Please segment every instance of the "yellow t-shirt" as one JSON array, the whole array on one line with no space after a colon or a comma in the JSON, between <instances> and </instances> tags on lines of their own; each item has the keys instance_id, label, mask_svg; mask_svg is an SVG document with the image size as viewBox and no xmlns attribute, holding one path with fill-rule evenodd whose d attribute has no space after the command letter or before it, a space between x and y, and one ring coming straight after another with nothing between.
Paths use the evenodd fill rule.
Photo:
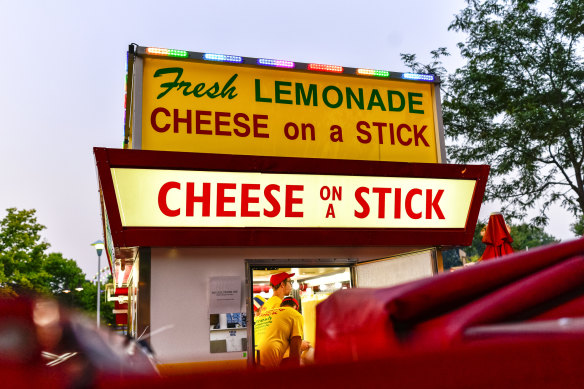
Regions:
<instances>
[{"instance_id":1,"label":"yellow t-shirt","mask_svg":"<svg viewBox=\"0 0 584 389\"><path fill-rule=\"evenodd\" d=\"M271 309L280 307L280 303L281 304L283 300L279 297L275 295L274 295L268 299L263 305L262 307L262 311L264 312Z\"/></svg>"},{"instance_id":2,"label":"yellow t-shirt","mask_svg":"<svg viewBox=\"0 0 584 389\"><path fill-rule=\"evenodd\" d=\"M271 319L270 315L265 313L275 308L278 308L283 300L277 296L273 295L262 305L261 314L254 317L254 331L255 347L257 350L259 345L268 324L271 323Z\"/></svg>"},{"instance_id":3,"label":"yellow t-shirt","mask_svg":"<svg viewBox=\"0 0 584 389\"><path fill-rule=\"evenodd\" d=\"M258 347L260 354L260 365L267 367L275 367L279 366L284 355L289 346L291 338L297 336L303 338L303 332L304 320L301 314L291 307L281 307L270 310L259 316L255 324L256 328L256 334L259 334L261 339L258 343Z\"/></svg>"}]
</instances>

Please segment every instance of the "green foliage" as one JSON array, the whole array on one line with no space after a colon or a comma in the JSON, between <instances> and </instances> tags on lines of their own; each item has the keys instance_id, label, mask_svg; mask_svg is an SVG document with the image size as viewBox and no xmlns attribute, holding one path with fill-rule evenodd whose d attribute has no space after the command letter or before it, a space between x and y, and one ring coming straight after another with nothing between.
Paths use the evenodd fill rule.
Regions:
<instances>
[{"instance_id":1,"label":"green foliage","mask_svg":"<svg viewBox=\"0 0 584 389\"><path fill-rule=\"evenodd\" d=\"M584 236L584 216L580 216L578 220L573 224L571 226L571 231L577 236Z\"/></svg>"},{"instance_id":2,"label":"green foliage","mask_svg":"<svg viewBox=\"0 0 584 389\"><path fill-rule=\"evenodd\" d=\"M513 240L512 245L514 251L519 251L524 250L527 248L534 248L543 245L560 242L559 240L551 235L545 232L542 227L534 226L524 223L519 224L510 224L510 234ZM483 227L486 226L486 222L478 221L475 230L473 238L472 245L464 248L469 261L476 261L483 253L486 246L482 241L482 237L480 233Z\"/></svg>"},{"instance_id":3,"label":"green foliage","mask_svg":"<svg viewBox=\"0 0 584 389\"><path fill-rule=\"evenodd\" d=\"M455 18L449 29L468 34L466 40L458 45L466 64L449 76L444 86L443 116L448 154L456 163L485 163L491 166L489 182L486 188L485 201L496 200L504 204L508 220L522 220L531 208L539 212L531 222L532 226L545 226L550 205L557 203L577 216L584 214L584 61L582 57L584 30L584 3L579 0L555 0L549 10L543 11L536 0L467 0L467 5ZM433 61L427 68L441 70L440 58L446 50L440 49L433 53ZM413 69L422 67L411 54L401 55L405 63Z\"/></svg>"},{"instance_id":4,"label":"green foliage","mask_svg":"<svg viewBox=\"0 0 584 389\"><path fill-rule=\"evenodd\" d=\"M2 289L1 295L13 295L37 293L49 293L48 282L51 276L44 270L45 251L50 245L41 241L40 233L45 227L38 223L35 214L36 210L18 210L14 208L9 208L6 215L0 222L0 285Z\"/></svg>"},{"instance_id":5,"label":"green foliage","mask_svg":"<svg viewBox=\"0 0 584 389\"><path fill-rule=\"evenodd\" d=\"M516 225L511 225L511 231L510 233L513 240L512 246L515 251L519 251L543 245L560 242L559 240L547 233L541 228L527 224L520 224Z\"/></svg>"},{"instance_id":6,"label":"green foliage","mask_svg":"<svg viewBox=\"0 0 584 389\"><path fill-rule=\"evenodd\" d=\"M464 249L470 262L476 262L482 255L486 247L486 246L482 241L481 230L485 227L487 223L479 220L476 225L471 246Z\"/></svg>"},{"instance_id":7,"label":"green foliage","mask_svg":"<svg viewBox=\"0 0 584 389\"><path fill-rule=\"evenodd\" d=\"M40 233L46 228L38 223L35 210L18 210L14 208L9 208L5 217L0 220L0 297L27 295L45 295L54 297L61 303L67 306L82 310L89 314L94 316L97 308L97 285L93 284L85 279L85 275L74 260L64 258L61 253L45 253L51 245L41 240ZM105 302L103 293L100 307L101 317L104 323L110 324L115 322L113 312L114 302Z\"/></svg>"}]
</instances>

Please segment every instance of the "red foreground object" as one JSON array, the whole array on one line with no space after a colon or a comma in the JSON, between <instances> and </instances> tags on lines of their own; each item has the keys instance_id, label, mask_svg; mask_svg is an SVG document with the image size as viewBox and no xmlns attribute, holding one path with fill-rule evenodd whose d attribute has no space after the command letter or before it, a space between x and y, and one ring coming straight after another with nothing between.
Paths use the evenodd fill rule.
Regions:
<instances>
[{"instance_id":1,"label":"red foreground object","mask_svg":"<svg viewBox=\"0 0 584 389\"><path fill-rule=\"evenodd\" d=\"M190 387L205 388L254 388L273 382L315 387L323 386L345 388L377 387L418 388L568 388L584 386L584 238L507 256L499 260L482 263L454 272L385 289L356 289L339 291L317 306L316 365L294 369L182 375L166 378L110 375L94 382L94 387L113 389ZM30 379L39 382L37 371L31 370ZM46 381L49 387L55 382ZM22 368L18 374L24 377Z\"/></svg>"},{"instance_id":2,"label":"red foreground object","mask_svg":"<svg viewBox=\"0 0 584 389\"><path fill-rule=\"evenodd\" d=\"M372 387L423 388L567 388L584 386L584 268L584 238L507 256L500 260L481 263L462 270L385 289L358 289L338 291L317 306L316 365L296 369L271 371L249 371L240 373L187 375L147 381L143 379L112 383L108 388L159 388L195 386L199 388L231 388L235 382L239 388L256 388L263 383L285 381L313 387L365 388Z\"/></svg>"},{"instance_id":3,"label":"red foreground object","mask_svg":"<svg viewBox=\"0 0 584 389\"><path fill-rule=\"evenodd\" d=\"M571 338L575 345L584 341L584 327L580 322L567 333L558 324L558 319L581 317L584 312L584 238L574 241L540 248L507 256L496 261L485 262L454 272L385 289L344 290L334 294L317 306L316 357L318 362L335 363L434 352L440 353L460 349L470 353L479 343L488 347L511 346L527 337L533 342L546 341L560 335ZM531 322L550 320L539 332L533 332ZM513 326L508 334L500 325Z\"/></svg>"},{"instance_id":4,"label":"red foreground object","mask_svg":"<svg viewBox=\"0 0 584 389\"><path fill-rule=\"evenodd\" d=\"M486 248L480 260L483 261L488 260L510 254L512 254L514 251L511 245L513 241L503 217L500 213L494 213L490 215L488 223L485 230L485 234L482 239L482 242L486 244Z\"/></svg>"},{"instance_id":5,"label":"red foreground object","mask_svg":"<svg viewBox=\"0 0 584 389\"><path fill-rule=\"evenodd\" d=\"M136 342L105 329L97 328L92 320L63 308L55 300L17 298L19 299L0 299L0 388L89 388L99 386L102 381L120 380L127 377L158 377L157 371L150 354Z\"/></svg>"}]
</instances>

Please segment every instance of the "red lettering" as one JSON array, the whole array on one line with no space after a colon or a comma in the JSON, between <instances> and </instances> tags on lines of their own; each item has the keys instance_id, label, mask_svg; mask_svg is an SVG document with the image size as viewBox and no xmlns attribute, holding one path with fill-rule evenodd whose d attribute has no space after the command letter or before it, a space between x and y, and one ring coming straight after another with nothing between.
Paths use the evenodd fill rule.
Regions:
<instances>
[{"instance_id":1,"label":"red lettering","mask_svg":"<svg viewBox=\"0 0 584 389\"><path fill-rule=\"evenodd\" d=\"M179 123L186 123L187 127L187 132L189 135L192 131L192 119L191 110L187 110L187 117L185 118L180 118L179 115L179 111L178 109L174 109L174 132L177 133L179 132Z\"/></svg>"},{"instance_id":2,"label":"red lettering","mask_svg":"<svg viewBox=\"0 0 584 389\"><path fill-rule=\"evenodd\" d=\"M265 115L255 115L254 113L253 118L254 137L259 138L269 138L269 134L265 133L260 133L259 130L267 128L267 123L260 123L259 120L267 120L269 116Z\"/></svg>"},{"instance_id":3,"label":"red lettering","mask_svg":"<svg viewBox=\"0 0 584 389\"><path fill-rule=\"evenodd\" d=\"M272 194L273 191L279 191L281 186L274 184L269 184L264 190L264 195L266 199L272 206L272 210L270 211L263 210L264 216L272 218L277 216L280 212L280 205L276 198Z\"/></svg>"},{"instance_id":4,"label":"red lettering","mask_svg":"<svg viewBox=\"0 0 584 389\"><path fill-rule=\"evenodd\" d=\"M249 193L251 189L252 190L260 190L260 184L242 184L241 207L241 217L260 217L260 211L249 211L249 204L255 204L259 203L259 197L251 197Z\"/></svg>"},{"instance_id":5,"label":"red lettering","mask_svg":"<svg viewBox=\"0 0 584 389\"><path fill-rule=\"evenodd\" d=\"M365 193L369 194L369 189L365 187L359 187L355 192L355 198L356 200L362 208L362 211L360 212L355 211L354 213L355 217L362 219L368 216L370 211L370 208L367 202L363 197L363 193Z\"/></svg>"},{"instance_id":6,"label":"red lettering","mask_svg":"<svg viewBox=\"0 0 584 389\"><path fill-rule=\"evenodd\" d=\"M395 145L395 140L394 127L393 123L389 123L390 141L391 145Z\"/></svg>"},{"instance_id":7,"label":"red lettering","mask_svg":"<svg viewBox=\"0 0 584 389\"><path fill-rule=\"evenodd\" d=\"M247 137L250 133L250 126L246 123L239 120L242 118L247 122L248 120L249 122L249 118L246 114L242 113L236 113L234 117L234 124L244 129L246 131L239 132L241 131L237 128L232 129L236 135L242 137Z\"/></svg>"},{"instance_id":8,"label":"red lettering","mask_svg":"<svg viewBox=\"0 0 584 389\"><path fill-rule=\"evenodd\" d=\"M170 189L180 189L180 183L171 181L163 184L159 191L158 198L158 205L161 212L166 216L171 217L175 217L180 215L180 208L175 210L171 210L168 206L166 200L168 193Z\"/></svg>"},{"instance_id":9,"label":"red lettering","mask_svg":"<svg viewBox=\"0 0 584 389\"><path fill-rule=\"evenodd\" d=\"M372 125L376 127L377 127L378 131L379 140L379 144L383 144L383 128L388 126L387 125L386 123L377 122L373 122Z\"/></svg>"},{"instance_id":10,"label":"red lettering","mask_svg":"<svg viewBox=\"0 0 584 389\"><path fill-rule=\"evenodd\" d=\"M438 204L444 192L441 188L433 199L432 196L432 189L426 189L426 219L431 219L432 215L432 210L433 208L439 219L445 219L445 218L440 208L439 204Z\"/></svg>"},{"instance_id":11,"label":"red lettering","mask_svg":"<svg viewBox=\"0 0 584 389\"><path fill-rule=\"evenodd\" d=\"M209 120L205 120L201 118L202 115L209 116L211 115L211 111L201 111L197 110L195 116L196 114L196 134L199 134L212 135L212 131L208 129L202 129L201 126L203 124L209 124L212 122Z\"/></svg>"},{"instance_id":12,"label":"red lettering","mask_svg":"<svg viewBox=\"0 0 584 389\"><path fill-rule=\"evenodd\" d=\"M405 203L405 208L406 212L410 218L414 219L418 219L422 217L422 212L416 213L412 210L412 202L413 196L418 195L422 196L422 190L420 189L412 189L406 194Z\"/></svg>"},{"instance_id":13,"label":"red lettering","mask_svg":"<svg viewBox=\"0 0 584 389\"><path fill-rule=\"evenodd\" d=\"M406 146L412 143L412 139L411 138L406 141L402 138L402 134L401 130L405 128L408 132L411 132L411 128L406 124L400 124L397 128L397 136L399 143L400 143L405 146Z\"/></svg>"},{"instance_id":14,"label":"red lettering","mask_svg":"<svg viewBox=\"0 0 584 389\"><path fill-rule=\"evenodd\" d=\"M294 192L303 191L305 185L286 185L285 200L286 198L285 205L285 217L303 217L303 211L299 211L293 212L293 204L302 204L303 202L302 198L294 198Z\"/></svg>"},{"instance_id":15,"label":"red lettering","mask_svg":"<svg viewBox=\"0 0 584 389\"><path fill-rule=\"evenodd\" d=\"M370 143L371 139L371 135L368 130L361 128L363 127L367 127L365 128L369 129L369 124L365 121L359 121L357 124L357 131L361 134L367 137L363 139L362 139L360 135L357 136L357 140L361 143L366 144Z\"/></svg>"},{"instance_id":16,"label":"red lettering","mask_svg":"<svg viewBox=\"0 0 584 389\"><path fill-rule=\"evenodd\" d=\"M231 114L227 112L215 112L215 134L218 135L227 136L231 136L231 132L229 131L224 131L220 129L222 125L226 126L230 124L230 122L228 121L223 121L222 122L221 117L225 117L229 118Z\"/></svg>"},{"instance_id":17,"label":"red lettering","mask_svg":"<svg viewBox=\"0 0 584 389\"><path fill-rule=\"evenodd\" d=\"M385 218L385 211L386 205L385 200L386 196L384 195L391 193L391 188L372 188L372 192L378 194L378 218Z\"/></svg>"},{"instance_id":18,"label":"red lettering","mask_svg":"<svg viewBox=\"0 0 584 389\"><path fill-rule=\"evenodd\" d=\"M425 146L429 147L429 145L425 138L424 139L423 133L426 129L427 126L425 124L418 132L418 129L416 125L414 125L414 135L415 145L418 146L418 141L419 139L423 142Z\"/></svg>"},{"instance_id":19,"label":"red lettering","mask_svg":"<svg viewBox=\"0 0 584 389\"><path fill-rule=\"evenodd\" d=\"M151 115L151 124L152 128L158 132L165 132L170 128L170 124L168 123L163 127L159 127L156 120L156 115L157 117L158 113L163 113L165 116L170 117L170 112L166 109L161 107L157 107L159 108L154 109Z\"/></svg>"},{"instance_id":20,"label":"red lettering","mask_svg":"<svg viewBox=\"0 0 584 389\"><path fill-rule=\"evenodd\" d=\"M225 195L226 190L236 190L236 183L217 183L217 217L232 217L236 216L236 211L225 211L225 203L235 203L235 197Z\"/></svg>"},{"instance_id":21,"label":"red lettering","mask_svg":"<svg viewBox=\"0 0 584 389\"><path fill-rule=\"evenodd\" d=\"M394 214L395 219L400 219L401 217L401 188L395 188L395 198L394 203L395 209L394 207L395 216Z\"/></svg>"},{"instance_id":22,"label":"red lettering","mask_svg":"<svg viewBox=\"0 0 584 389\"><path fill-rule=\"evenodd\" d=\"M326 215L326 218L329 218L329 216L332 216L332 218L335 218L335 214L334 209L332 204L329 204L328 207Z\"/></svg>"},{"instance_id":23,"label":"red lettering","mask_svg":"<svg viewBox=\"0 0 584 389\"><path fill-rule=\"evenodd\" d=\"M194 216L194 202L202 202L202 217L210 217L210 210L211 190L210 183L203 183L203 194L200 196L194 196L194 182L187 182L186 205L186 216Z\"/></svg>"}]
</instances>

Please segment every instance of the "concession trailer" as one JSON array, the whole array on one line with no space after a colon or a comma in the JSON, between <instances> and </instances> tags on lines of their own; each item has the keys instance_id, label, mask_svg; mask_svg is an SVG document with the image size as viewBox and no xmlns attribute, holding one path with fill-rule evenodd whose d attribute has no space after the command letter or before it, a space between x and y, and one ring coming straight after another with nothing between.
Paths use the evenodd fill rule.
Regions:
<instances>
[{"instance_id":1,"label":"concession trailer","mask_svg":"<svg viewBox=\"0 0 584 389\"><path fill-rule=\"evenodd\" d=\"M269 277L280 271L295 273L292 295L298 299L305 322L305 338L315 345L316 305L338 289L388 286L435 275L442 270L441 249L471 243L490 167L482 165L446 164L438 79L435 75L407 73L155 48L129 45L124 149L95 148L105 243L115 282L106 289L108 298L117 301L117 321L126 325L129 335L148 338L163 372L243 369L253 365L253 296L270 297Z\"/></svg>"}]
</instances>

